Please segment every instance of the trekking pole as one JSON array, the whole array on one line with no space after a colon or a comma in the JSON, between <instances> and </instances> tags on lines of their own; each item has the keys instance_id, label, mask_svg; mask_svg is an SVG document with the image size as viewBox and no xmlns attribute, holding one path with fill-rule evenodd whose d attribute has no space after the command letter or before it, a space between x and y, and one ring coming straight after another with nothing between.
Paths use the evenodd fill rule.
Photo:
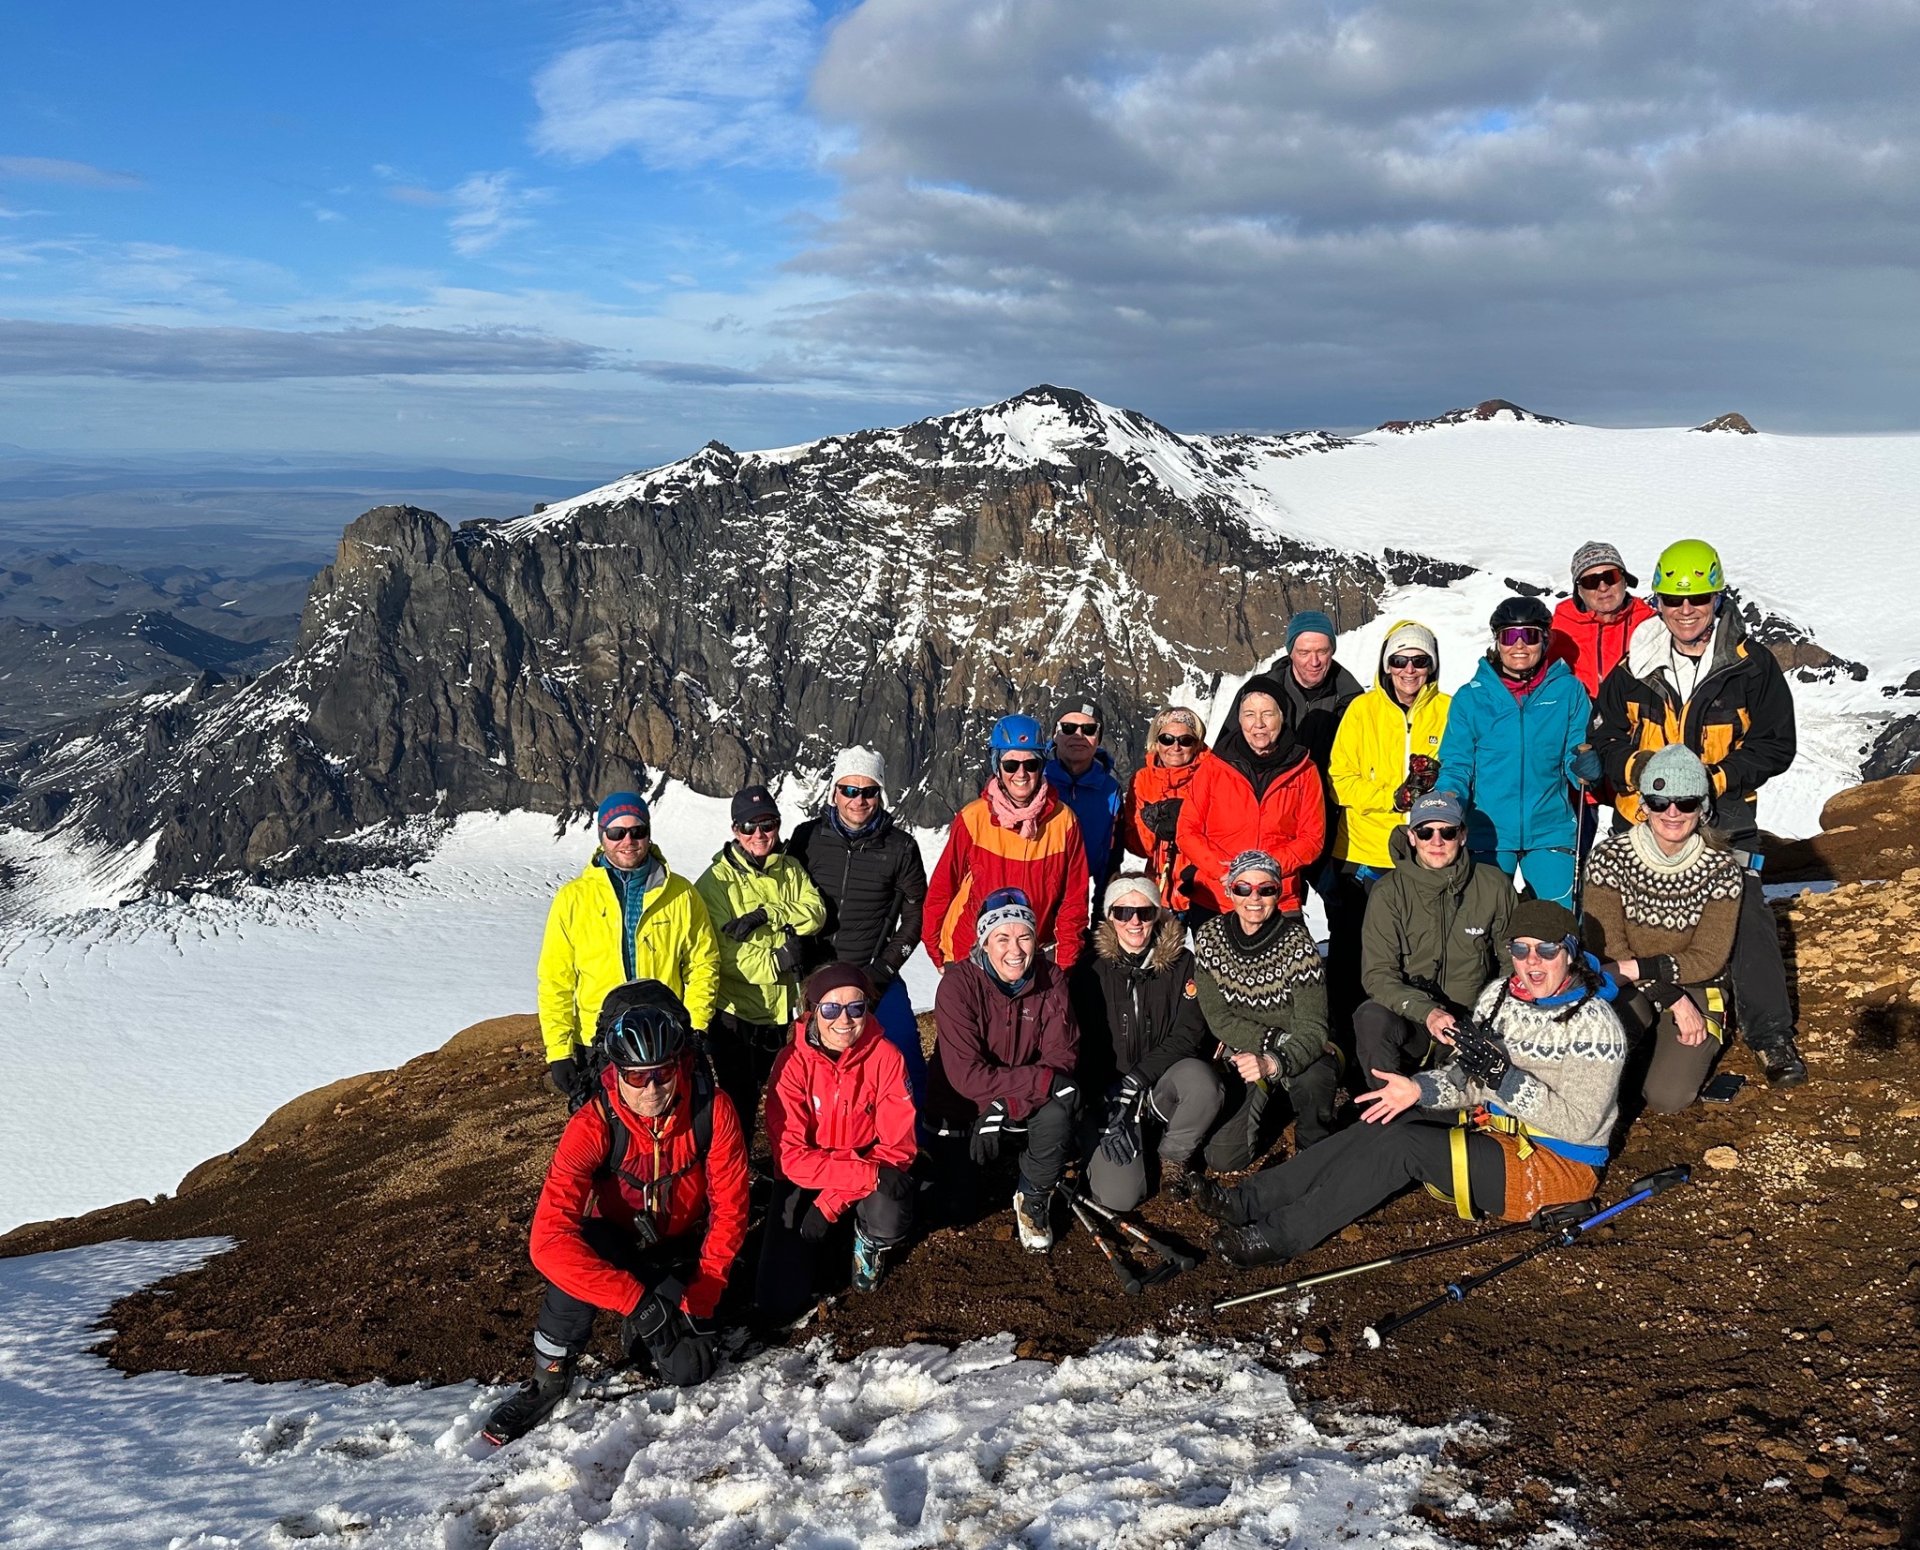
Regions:
<instances>
[{"instance_id":1,"label":"trekking pole","mask_svg":"<svg viewBox=\"0 0 1920 1550\"><path fill-rule=\"evenodd\" d=\"M1126 1220L1088 1195L1077 1195L1077 1199L1088 1209L1094 1212L1121 1233L1139 1243L1179 1271L1192 1270L1198 1263L1198 1259L1177 1249L1149 1233L1143 1228Z\"/></svg>"},{"instance_id":2,"label":"trekking pole","mask_svg":"<svg viewBox=\"0 0 1920 1550\"><path fill-rule=\"evenodd\" d=\"M1501 1262L1483 1272L1448 1284L1444 1292L1409 1312L1388 1319L1363 1331L1363 1339L1367 1347L1377 1349L1395 1332L1450 1303L1463 1301L1472 1291L1546 1251L1569 1244L1606 1221L1678 1184L1690 1180L1691 1166L1683 1162L1641 1177L1632 1186L1633 1192L1619 1202L1560 1228L1547 1240Z\"/></svg>"},{"instance_id":3,"label":"trekking pole","mask_svg":"<svg viewBox=\"0 0 1920 1550\"><path fill-rule=\"evenodd\" d=\"M1129 1295L1137 1295L1141 1289L1140 1279L1115 1248L1098 1229L1093 1218L1083 1206L1078 1196L1068 1192L1067 1197L1070 1208L1113 1269L1123 1291Z\"/></svg>"},{"instance_id":4,"label":"trekking pole","mask_svg":"<svg viewBox=\"0 0 1920 1550\"><path fill-rule=\"evenodd\" d=\"M1284 1295L1348 1277L1406 1263L1484 1242L1531 1227L1540 1231L1554 1231L1576 1222L1583 1207L1581 1203L1544 1208L1529 1220L1507 1223L1481 1232L1453 1237L1441 1242L1394 1253L1368 1261L1300 1277L1260 1291L1224 1300L1213 1305L1216 1313L1235 1306Z\"/></svg>"}]
</instances>

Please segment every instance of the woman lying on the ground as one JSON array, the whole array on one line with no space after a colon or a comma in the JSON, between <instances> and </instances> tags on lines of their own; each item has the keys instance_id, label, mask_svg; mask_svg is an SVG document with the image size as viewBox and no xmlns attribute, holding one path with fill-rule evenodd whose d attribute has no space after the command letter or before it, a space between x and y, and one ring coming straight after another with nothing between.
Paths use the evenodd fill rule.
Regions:
<instances>
[{"instance_id":1,"label":"woman lying on the ground","mask_svg":"<svg viewBox=\"0 0 1920 1550\"><path fill-rule=\"evenodd\" d=\"M1731 954L1739 919L1743 881L1740 865L1717 834L1705 827L1710 785L1700 758L1683 745L1672 745L1651 756L1640 778L1641 809L1634 827L1599 846L1589 860L1583 902L1584 940L1619 982L1637 984L1658 1012L1652 1059L1641 1089L1648 1109L1666 1114L1683 1110L1693 1101L1725 1045Z\"/></svg>"},{"instance_id":2,"label":"woman lying on the ground","mask_svg":"<svg viewBox=\"0 0 1920 1550\"><path fill-rule=\"evenodd\" d=\"M1572 912L1549 901L1526 900L1511 915L1511 977L1489 984L1477 1000L1472 1025L1457 1025L1441 1038L1455 1050L1447 1065L1412 1076L1378 1070L1379 1089L1358 1095L1365 1121L1230 1189L1204 1179L1193 1185L1194 1202L1228 1228L1214 1239L1215 1252L1243 1267L1276 1263L1305 1252L1413 1182L1451 1199L1463 1216L1479 1213L1523 1221L1544 1207L1587 1199L1595 1190L1617 1113L1617 1088L1628 1041L1606 997L1612 987L1592 960L1581 958Z\"/></svg>"}]
</instances>

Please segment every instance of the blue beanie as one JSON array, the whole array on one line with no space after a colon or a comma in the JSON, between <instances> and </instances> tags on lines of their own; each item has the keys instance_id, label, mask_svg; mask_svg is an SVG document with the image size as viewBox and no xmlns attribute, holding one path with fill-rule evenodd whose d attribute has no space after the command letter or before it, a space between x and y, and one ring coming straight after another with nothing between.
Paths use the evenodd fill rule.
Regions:
<instances>
[{"instance_id":1,"label":"blue beanie","mask_svg":"<svg viewBox=\"0 0 1920 1550\"><path fill-rule=\"evenodd\" d=\"M1320 633L1327 637L1331 648L1337 648L1337 633L1333 622L1327 614L1318 610L1303 610L1292 615L1287 626L1284 640L1285 648L1290 650L1300 636L1306 633Z\"/></svg>"},{"instance_id":2,"label":"blue beanie","mask_svg":"<svg viewBox=\"0 0 1920 1550\"><path fill-rule=\"evenodd\" d=\"M635 819L642 826L650 828L650 811L644 799L637 793L622 791L611 794L604 799L597 810L597 827L602 832L621 818Z\"/></svg>"}]
</instances>

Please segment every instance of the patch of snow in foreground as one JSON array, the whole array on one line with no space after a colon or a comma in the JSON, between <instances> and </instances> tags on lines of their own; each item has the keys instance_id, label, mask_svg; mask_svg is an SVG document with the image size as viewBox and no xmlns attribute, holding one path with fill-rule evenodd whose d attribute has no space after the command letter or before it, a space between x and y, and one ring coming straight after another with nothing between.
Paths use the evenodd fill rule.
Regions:
<instances>
[{"instance_id":1,"label":"patch of snow in foreground","mask_svg":"<svg viewBox=\"0 0 1920 1550\"><path fill-rule=\"evenodd\" d=\"M12 1550L290 1545L307 1540L384 1547L613 1550L617 1547L1003 1545L1325 1545L1358 1540L1384 1547L1444 1547L1448 1542L1408 1516L1416 1501L1444 1499L1454 1511L1478 1507L1438 1455L1472 1430L1364 1422L1345 1438L1318 1431L1295 1407L1283 1379L1235 1352L1182 1340L1124 1339L1057 1366L1014 1358L1011 1335L973 1342L953 1352L922 1346L870 1351L843 1366L816 1346L764 1354L688 1393L654 1390L597 1402L575 1397L540 1431L496 1453L476 1434L503 1389L271 1384L154 1373L124 1378L85 1349L99 1339L93 1323L113 1299L205 1260L219 1240L162 1244L113 1243L0 1263L0 1532Z\"/></svg>"}]
</instances>

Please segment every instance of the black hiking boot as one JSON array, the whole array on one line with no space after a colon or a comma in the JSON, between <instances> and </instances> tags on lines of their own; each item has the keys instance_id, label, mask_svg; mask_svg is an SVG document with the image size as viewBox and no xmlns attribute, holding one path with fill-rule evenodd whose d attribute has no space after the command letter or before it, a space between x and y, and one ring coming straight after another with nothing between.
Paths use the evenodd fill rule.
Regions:
<instances>
[{"instance_id":1,"label":"black hiking boot","mask_svg":"<svg viewBox=\"0 0 1920 1550\"><path fill-rule=\"evenodd\" d=\"M1271 1243L1260 1226L1254 1224L1228 1228L1215 1235L1212 1245L1215 1253L1232 1264L1244 1268L1251 1268L1282 1263L1289 1257Z\"/></svg>"},{"instance_id":2,"label":"black hiking boot","mask_svg":"<svg viewBox=\"0 0 1920 1550\"><path fill-rule=\"evenodd\" d=\"M1248 1214L1237 1193L1202 1173L1185 1174L1187 1182L1178 1194L1205 1215L1229 1227L1239 1227L1248 1220Z\"/></svg>"},{"instance_id":3,"label":"black hiking boot","mask_svg":"<svg viewBox=\"0 0 1920 1550\"><path fill-rule=\"evenodd\" d=\"M1777 1088L1791 1088L1804 1084L1808 1078L1808 1069L1790 1033L1776 1041L1754 1048L1754 1054L1770 1087Z\"/></svg>"},{"instance_id":4,"label":"black hiking boot","mask_svg":"<svg viewBox=\"0 0 1920 1550\"><path fill-rule=\"evenodd\" d=\"M534 1375L493 1411L482 1431L482 1437L499 1447L526 1434L546 1419L568 1391L574 1371L573 1358L563 1358L549 1363L545 1358L537 1358Z\"/></svg>"}]
</instances>

